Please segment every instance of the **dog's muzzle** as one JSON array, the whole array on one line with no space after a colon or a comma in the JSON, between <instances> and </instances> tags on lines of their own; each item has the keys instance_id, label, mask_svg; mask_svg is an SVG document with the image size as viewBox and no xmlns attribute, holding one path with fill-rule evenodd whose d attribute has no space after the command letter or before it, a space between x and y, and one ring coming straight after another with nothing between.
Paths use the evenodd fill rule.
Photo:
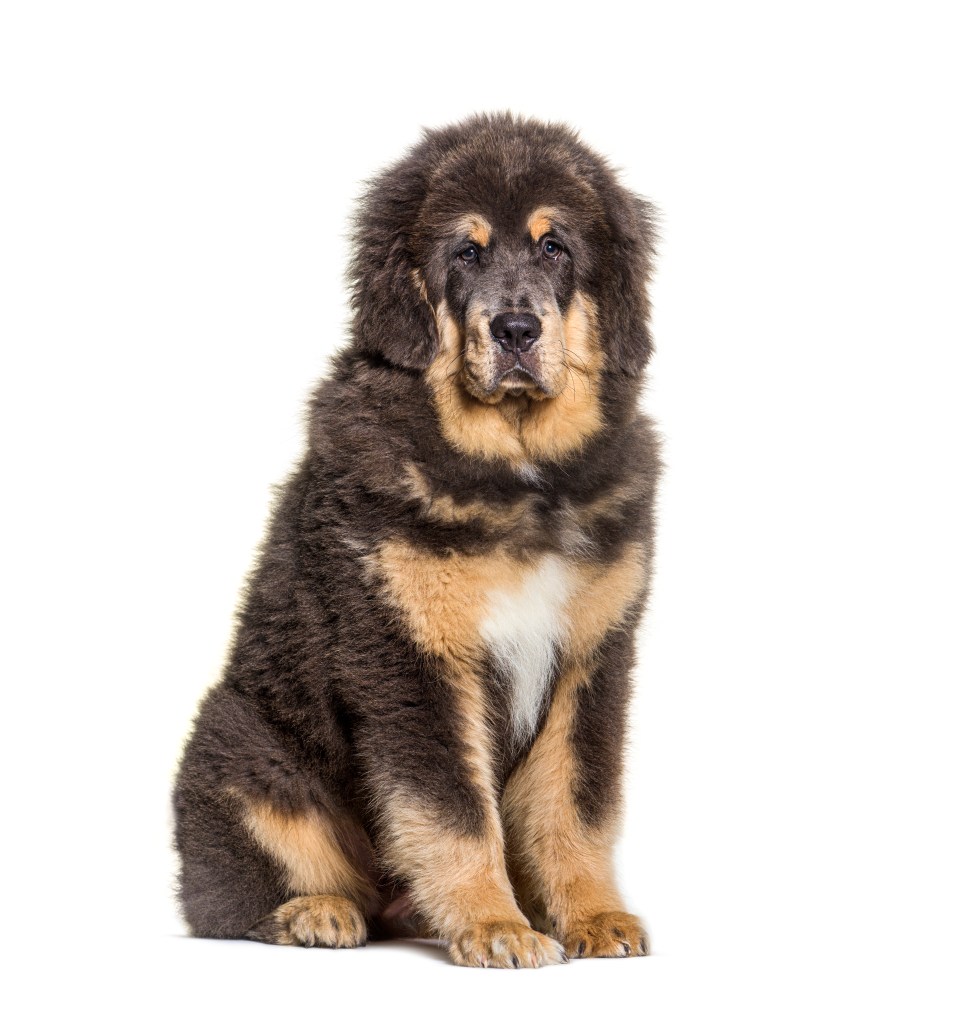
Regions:
<instances>
[{"instance_id":1,"label":"dog's muzzle","mask_svg":"<svg viewBox=\"0 0 966 1024\"><path fill-rule=\"evenodd\" d=\"M533 314L524 312L505 312L497 315L490 322L491 337L499 348L496 359L498 379L508 384L526 385L539 380L538 364L536 354L531 351L541 335L542 326L539 318Z\"/></svg>"}]
</instances>

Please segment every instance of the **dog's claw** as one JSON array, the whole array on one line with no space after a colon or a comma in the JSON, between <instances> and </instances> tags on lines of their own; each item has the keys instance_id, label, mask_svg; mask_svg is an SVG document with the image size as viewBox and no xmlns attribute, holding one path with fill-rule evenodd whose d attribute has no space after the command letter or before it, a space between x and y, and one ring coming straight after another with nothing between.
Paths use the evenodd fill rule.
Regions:
<instances>
[{"instance_id":1,"label":"dog's claw","mask_svg":"<svg viewBox=\"0 0 966 1024\"><path fill-rule=\"evenodd\" d=\"M647 955L648 942L645 930L639 919L623 911L606 911L582 920L567 922L563 934L558 934L570 956L581 958L586 957L608 957L623 958Z\"/></svg>"}]
</instances>

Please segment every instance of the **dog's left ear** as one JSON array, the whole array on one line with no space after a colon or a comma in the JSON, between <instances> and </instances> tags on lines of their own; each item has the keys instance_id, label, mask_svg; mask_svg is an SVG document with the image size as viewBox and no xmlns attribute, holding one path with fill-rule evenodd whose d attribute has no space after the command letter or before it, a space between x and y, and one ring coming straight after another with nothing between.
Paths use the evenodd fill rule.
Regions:
<instances>
[{"instance_id":1,"label":"dog's left ear","mask_svg":"<svg viewBox=\"0 0 966 1024\"><path fill-rule=\"evenodd\" d=\"M611 350L621 371L630 376L636 376L642 372L651 354L652 346L649 324L650 307L648 287L653 268L656 243L656 210L650 203L612 181L607 191L607 216L611 239L611 271L603 285L608 294L603 304L604 328L611 340Z\"/></svg>"},{"instance_id":2,"label":"dog's left ear","mask_svg":"<svg viewBox=\"0 0 966 1024\"><path fill-rule=\"evenodd\" d=\"M354 223L353 240L354 250L349 269L353 315L353 342L362 351L377 353L395 365L414 370L426 369L440 346L435 317L427 299L413 249L412 228L417 223L426 187L415 159L399 163L371 181L361 200Z\"/></svg>"}]
</instances>

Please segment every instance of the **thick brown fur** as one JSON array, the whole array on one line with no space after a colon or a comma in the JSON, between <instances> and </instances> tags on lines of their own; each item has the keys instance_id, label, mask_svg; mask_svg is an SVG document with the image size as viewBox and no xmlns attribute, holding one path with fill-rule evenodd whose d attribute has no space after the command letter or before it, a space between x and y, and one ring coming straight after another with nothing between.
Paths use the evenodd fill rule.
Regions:
<instances>
[{"instance_id":1,"label":"thick brown fur","mask_svg":"<svg viewBox=\"0 0 966 1024\"><path fill-rule=\"evenodd\" d=\"M577 956L629 956L647 952L644 926L624 908L613 874L612 849L619 823L622 758L635 629L646 600L653 542L653 500L660 464L653 430L636 406L650 349L647 288L653 256L653 214L568 127L504 115L479 116L433 132L369 185L355 222L352 337L312 400L307 454L281 493L256 569L248 582L225 675L201 706L181 763L174 797L182 911L193 934L329 947L361 945L369 935L420 934L445 939L456 964L539 967Z\"/></svg>"}]
</instances>

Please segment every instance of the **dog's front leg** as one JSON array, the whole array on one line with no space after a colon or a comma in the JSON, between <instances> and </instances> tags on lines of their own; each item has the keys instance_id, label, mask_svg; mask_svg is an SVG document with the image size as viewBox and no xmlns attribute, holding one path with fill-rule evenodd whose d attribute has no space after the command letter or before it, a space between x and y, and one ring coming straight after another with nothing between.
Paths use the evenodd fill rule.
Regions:
<instances>
[{"instance_id":1,"label":"dog's front leg","mask_svg":"<svg viewBox=\"0 0 966 1024\"><path fill-rule=\"evenodd\" d=\"M640 919L626 912L615 882L611 854L619 821L620 768L626 700L630 635L613 634L604 655L592 665L571 665L561 676L545 724L528 755L509 780L503 799L503 816L518 889L528 894L535 904L527 912L541 915L550 931L561 941L569 957L645 955L649 941Z\"/></svg>"},{"instance_id":2,"label":"dog's front leg","mask_svg":"<svg viewBox=\"0 0 966 1024\"><path fill-rule=\"evenodd\" d=\"M445 722L434 721L417 706L408 706L405 721L400 715L392 729L379 726L377 746L372 746L368 787L377 811L381 856L393 873L407 881L411 900L434 933L447 940L451 957L459 965L491 967L537 967L566 961L562 947L550 937L531 929L514 896L505 865L502 830L490 767L477 682L469 673L430 681L427 685L448 690L457 723L455 736L445 732ZM423 751L421 759L414 759L415 750Z\"/></svg>"}]
</instances>

